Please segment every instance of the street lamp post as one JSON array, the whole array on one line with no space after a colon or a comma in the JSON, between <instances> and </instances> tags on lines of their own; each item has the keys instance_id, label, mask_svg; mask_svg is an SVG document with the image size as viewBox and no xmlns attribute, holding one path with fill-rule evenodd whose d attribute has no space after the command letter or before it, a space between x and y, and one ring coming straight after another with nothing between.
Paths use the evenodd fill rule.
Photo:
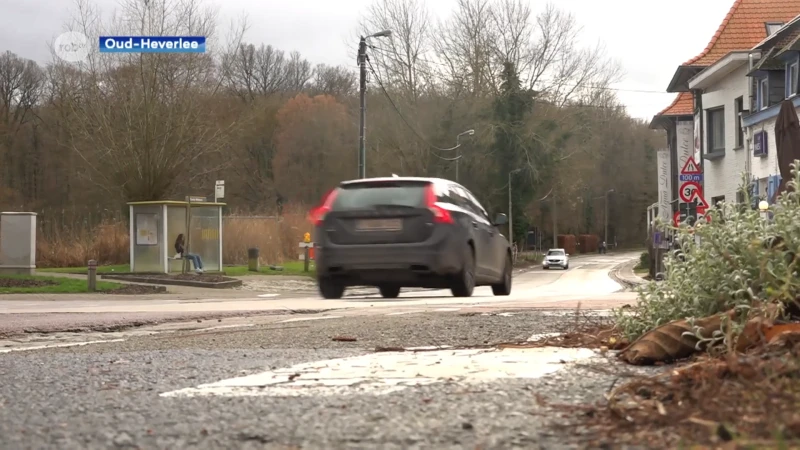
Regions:
<instances>
[{"instance_id":1,"label":"street lamp post","mask_svg":"<svg viewBox=\"0 0 800 450\"><path fill-rule=\"evenodd\" d=\"M474 135L474 129L470 129L461 133L457 135L456 141L456 145L455 149L458 149L460 146L460 137L467 135L471 136ZM457 151L456 160L456 182L460 181L459 180L459 168L460 152Z\"/></svg>"},{"instance_id":2,"label":"street lamp post","mask_svg":"<svg viewBox=\"0 0 800 450\"><path fill-rule=\"evenodd\" d=\"M365 133L366 105L366 66L367 56L366 52L367 46L367 39L374 37L387 37L391 35L391 30L385 30L368 36L362 36L360 39L357 57L357 62L359 66L360 115L359 138L358 168L359 178L366 178L366 170Z\"/></svg>"},{"instance_id":3,"label":"street lamp post","mask_svg":"<svg viewBox=\"0 0 800 450\"><path fill-rule=\"evenodd\" d=\"M518 168L513 170L508 173L508 201L509 235L509 243L513 246L514 242L513 237L513 229L512 192L512 174L519 172L523 168Z\"/></svg>"},{"instance_id":4,"label":"street lamp post","mask_svg":"<svg viewBox=\"0 0 800 450\"><path fill-rule=\"evenodd\" d=\"M605 200L604 223L604 241L607 247L608 243L608 195L616 190L612 188L607 191L605 195Z\"/></svg>"}]
</instances>

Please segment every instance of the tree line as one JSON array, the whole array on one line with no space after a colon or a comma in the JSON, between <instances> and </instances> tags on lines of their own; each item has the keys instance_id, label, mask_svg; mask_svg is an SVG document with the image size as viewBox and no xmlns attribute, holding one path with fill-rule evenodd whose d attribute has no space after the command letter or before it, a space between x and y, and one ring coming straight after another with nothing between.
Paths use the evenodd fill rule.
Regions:
<instances>
[{"instance_id":1,"label":"tree line","mask_svg":"<svg viewBox=\"0 0 800 450\"><path fill-rule=\"evenodd\" d=\"M99 35L205 35L210 48L203 54L89 54L85 61L71 64L55 57L43 66L8 51L0 55L0 202L2 209L42 212L41 220L86 221L87 212L125 211L124 202L182 198L187 195L211 195L215 179L225 179L228 208L238 211L279 213L287 205L312 205L338 181L357 177L358 81L356 66L317 66L298 53L246 41L247 19L222 31L216 11L199 0L127 0L109 20L88 0L78 0L72 29L93 38ZM507 212L509 178L512 184L515 237L536 226L549 236L555 222L558 233L602 233L603 200L611 188L609 225L619 243L639 244L643 239L644 209L655 200L654 153L664 138L627 114L610 87L623 76L618 63L606 55L602 46L579 46L580 27L573 16L550 5L536 15L525 0L459 0L450 18L436 22L422 0L376 0L363 15L354 37L389 29L393 36L371 40L368 50L367 176L401 175L455 177L476 195L491 212ZM473 136L462 136L455 151L456 136L466 130L476 130Z\"/></svg>"}]
</instances>

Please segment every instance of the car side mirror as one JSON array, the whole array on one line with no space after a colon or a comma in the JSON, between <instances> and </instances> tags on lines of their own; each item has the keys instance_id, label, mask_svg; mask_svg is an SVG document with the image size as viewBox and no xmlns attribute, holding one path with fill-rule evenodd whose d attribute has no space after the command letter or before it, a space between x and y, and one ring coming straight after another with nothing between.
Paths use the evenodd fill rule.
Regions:
<instances>
[{"instance_id":1,"label":"car side mirror","mask_svg":"<svg viewBox=\"0 0 800 450\"><path fill-rule=\"evenodd\" d=\"M496 226L504 225L508 223L508 219L506 215L502 213L498 213L493 224Z\"/></svg>"}]
</instances>

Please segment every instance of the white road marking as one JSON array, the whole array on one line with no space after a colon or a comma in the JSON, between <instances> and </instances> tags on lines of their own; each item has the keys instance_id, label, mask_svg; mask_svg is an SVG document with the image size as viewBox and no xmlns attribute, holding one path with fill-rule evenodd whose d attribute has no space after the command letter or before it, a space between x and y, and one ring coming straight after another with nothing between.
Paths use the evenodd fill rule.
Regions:
<instances>
[{"instance_id":1,"label":"white road marking","mask_svg":"<svg viewBox=\"0 0 800 450\"><path fill-rule=\"evenodd\" d=\"M317 317L297 318L289 319L279 322L280 323L286 323L303 321L318 320L331 319L340 318L344 316L320 316L322 317Z\"/></svg>"},{"instance_id":2,"label":"white road marking","mask_svg":"<svg viewBox=\"0 0 800 450\"><path fill-rule=\"evenodd\" d=\"M395 392L409 387L448 382L453 383L470 383L511 378L539 378L558 371L565 367L563 363L591 358L596 353L589 349L569 349L550 347L536 348L490 350L482 349L391 352L372 353L360 356L300 364L290 367L169 392L161 393L163 397L230 396L276 396L280 397L367 394L380 395Z\"/></svg>"},{"instance_id":3,"label":"white road marking","mask_svg":"<svg viewBox=\"0 0 800 450\"><path fill-rule=\"evenodd\" d=\"M7 349L0 349L0 353L8 353L18 351L25 351L45 349L52 348L57 348L79 346L83 346L87 345L105 343L122 342L126 341L123 339L115 339L111 340L101 340L80 342L70 343L64 343L52 344L36 346L18 347Z\"/></svg>"},{"instance_id":4,"label":"white road marking","mask_svg":"<svg viewBox=\"0 0 800 450\"><path fill-rule=\"evenodd\" d=\"M190 331L203 331L220 329L237 328L248 327L252 327L256 325L251 323L252 324L239 324L223 325L210 327L206 328L201 328L193 329Z\"/></svg>"},{"instance_id":5,"label":"white road marking","mask_svg":"<svg viewBox=\"0 0 800 450\"><path fill-rule=\"evenodd\" d=\"M269 294L262 294L258 295L258 297L263 298L269 298L278 296L280 294L275 293L271 293Z\"/></svg>"},{"instance_id":6,"label":"white road marking","mask_svg":"<svg viewBox=\"0 0 800 450\"><path fill-rule=\"evenodd\" d=\"M411 314L415 313L426 312L423 310L413 310L411 311L405 311L390 313L384 314L387 316L403 315L407 314Z\"/></svg>"},{"instance_id":7,"label":"white road marking","mask_svg":"<svg viewBox=\"0 0 800 450\"><path fill-rule=\"evenodd\" d=\"M436 312L447 312L458 311L461 309L459 308L441 308L433 310Z\"/></svg>"},{"instance_id":8,"label":"white road marking","mask_svg":"<svg viewBox=\"0 0 800 450\"><path fill-rule=\"evenodd\" d=\"M535 334L528 338L527 341L530 342L537 341L545 338L552 337L556 337L561 335L563 333L542 333L540 334Z\"/></svg>"}]
</instances>

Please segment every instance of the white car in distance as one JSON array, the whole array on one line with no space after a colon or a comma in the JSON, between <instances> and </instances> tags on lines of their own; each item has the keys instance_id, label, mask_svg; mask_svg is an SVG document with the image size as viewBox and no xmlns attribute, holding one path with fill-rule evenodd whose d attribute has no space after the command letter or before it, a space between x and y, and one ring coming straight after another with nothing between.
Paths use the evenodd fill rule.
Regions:
<instances>
[{"instance_id":1,"label":"white car in distance","mask_svg":"<svg viewBox=\"0 0 800 450\"><path fill-rule=\"evenodd\" d=\"M553 267L558 267L567 270L569 267L569 254L563 249L550 249L544 257L542 265L544 270L548 270Z\"/></svg>"}]
</instances>

